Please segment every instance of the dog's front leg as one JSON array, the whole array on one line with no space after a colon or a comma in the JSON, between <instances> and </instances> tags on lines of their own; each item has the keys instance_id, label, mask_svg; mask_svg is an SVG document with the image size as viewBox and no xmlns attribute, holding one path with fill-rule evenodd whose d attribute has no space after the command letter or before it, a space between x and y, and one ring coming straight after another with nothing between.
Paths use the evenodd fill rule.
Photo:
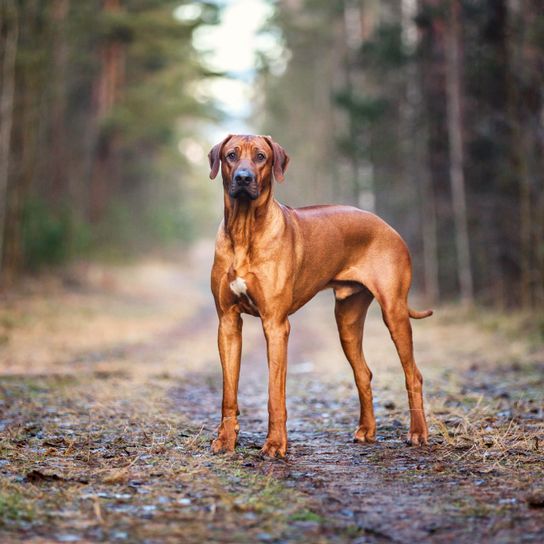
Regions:
<instances>
[{"instance_id":1,"label":"dog's front leg","mask_svg":"<svg viewBox=\"0 0 544 544\"><path fill-rule=\"evenodd\" d=\"M287 357L287 348L290 326L288 319L286 317L282 319L263 319L263 328L267 343L267 352L269 372L269 400L268 404L269 418L268 435L265 443L261 451L265 455L272 457L279 456L284 458L287 448L287 438L286 423L287 417L285 393L286 385Z\"/></svg>"},{"instance_id":2,"label":"dog's front leg","mask_svg":"<svg viewBox=\"0 0 544 544\"><path fill-rule=\"evenodd\" d=\"M238 417L238 406L237 399L242 343L242 320L239 312L234 308L219 316L218 343L223 375L222 419L217 437L212 444L212 449L215 454L224 451L234 451L239 430Z\"/></svg>"}]
</instances>

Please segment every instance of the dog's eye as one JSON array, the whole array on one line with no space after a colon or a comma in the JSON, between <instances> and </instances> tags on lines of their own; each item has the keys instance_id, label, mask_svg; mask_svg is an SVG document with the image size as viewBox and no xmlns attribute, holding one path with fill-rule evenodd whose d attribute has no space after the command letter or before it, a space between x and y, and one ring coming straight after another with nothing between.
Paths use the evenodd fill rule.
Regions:
<instances>
[{"instance_id":1,"label":"dog's eye","mask_svg":"<svg viewBox=\"0 0 544 544\"><path fill-rule=\"evenodd\" d=\"M232 161L236 159L236 153L234 152L229 152L227 155L227 159L231 160Z\"/></svg>"},{"instance_id":2,"label":"dog's eye","mask_svg":"<svg viewBox=\"0 0 544 544\"><path fill-rule=\"evenodd\" d=\"M257 153L256 158L257 160L261 162L265 160L266 158L266 156L262 153Z\"/></svg>"}]
</instances>

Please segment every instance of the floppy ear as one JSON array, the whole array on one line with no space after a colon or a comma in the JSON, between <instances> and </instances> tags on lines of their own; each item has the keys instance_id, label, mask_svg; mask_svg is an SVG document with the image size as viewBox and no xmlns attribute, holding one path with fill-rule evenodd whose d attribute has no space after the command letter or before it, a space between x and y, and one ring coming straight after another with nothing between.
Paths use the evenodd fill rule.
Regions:
<instances>
[{"instance_id":1,"label":"floppy ear","mask_svg":"<svg viewBox=\"0 0 544 544\"><path fill-rule=\"evenodd\" d=\"M275 178L278 182L282 182L284 179L284 174L287 168L290 159L284 149L269 136L264 136L265 139L273 150L273 173Z\"/></svg>"},{"instance_id":2,"label":"floppy ear","mask_svg":"<svg viewBox=\"0 0 544 544\"><path fill-rule=\"evenodd\" d=\"M230 139L232 135L230 133L226 138L219 143L214 146L210 151L208 155L209 163L211 170L209 176L211 180L215 179L218 173L220 164L221 156L222 149L226 142Z\"/></svg>"}]
</instances>

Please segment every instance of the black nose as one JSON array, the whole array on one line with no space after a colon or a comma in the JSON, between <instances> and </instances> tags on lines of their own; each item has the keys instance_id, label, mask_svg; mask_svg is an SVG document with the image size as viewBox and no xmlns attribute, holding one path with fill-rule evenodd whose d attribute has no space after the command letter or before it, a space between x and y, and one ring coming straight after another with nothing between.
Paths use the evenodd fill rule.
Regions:
<instances>
[{"instance_id":1,"label":"black nose","mask_svg":"<svg viewBox=\"0 0 544 544\"><path fill-rule=\"evenodd\" d=\"M240 169L235 172L234 176L234 180L238 186L247 186L255 180L255 175L251 171L244 169Z\"/></svg>"}]
</instances>

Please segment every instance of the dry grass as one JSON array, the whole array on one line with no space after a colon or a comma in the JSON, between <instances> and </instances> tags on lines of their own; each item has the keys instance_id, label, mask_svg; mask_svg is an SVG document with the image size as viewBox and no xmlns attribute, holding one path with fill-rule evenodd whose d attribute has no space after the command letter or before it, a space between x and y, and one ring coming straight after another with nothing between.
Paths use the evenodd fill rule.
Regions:
<instances>
[{"instance_id":1,"label":"dry grass","mask_svg":"<svg viewBox=\"0 0 544 544\"><path fill-rule=\"evenodd\" d=\"M63 380L44 378L4 380L3 391L7 403L3 415L6 426L0 445L1 458L6 476L0 485L0 527L11 535L50 535L61 540L73 533L89 539L116 539L117 532L139 541L150 537L174 541L182 536L189 542L207 541L223 531L230 531L235 542L236 535L267 532L277 536L287 531L289 516L305 510L308 501L269 476L246 470L248 455L212 457L209 451L210 433L190 426L168 400L167 387L159 382L142 386L132 382L102 379L96 384L88 376L70 380L69 389L65 389Z\"/></svg>"}]
</instances>

